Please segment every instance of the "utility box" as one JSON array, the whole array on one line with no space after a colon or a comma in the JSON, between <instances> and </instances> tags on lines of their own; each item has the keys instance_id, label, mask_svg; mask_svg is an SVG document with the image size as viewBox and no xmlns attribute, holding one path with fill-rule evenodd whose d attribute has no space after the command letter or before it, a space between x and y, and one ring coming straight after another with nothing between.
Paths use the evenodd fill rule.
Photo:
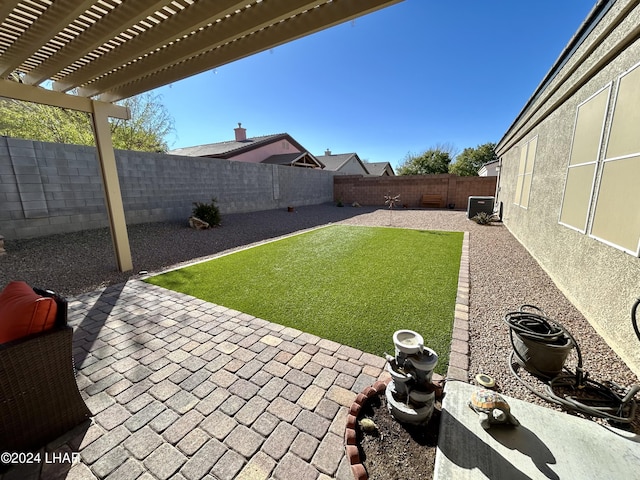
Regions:
<instances>
[{"instance_id":1,"label":"utility box","mask_svg":"<svg viewBox=\"0 0 640 480\"><path fill-rule=\"evenodd\" d=\"M493 214L494 209L494 205L495 197L491 196L469 196L468 201L467 216L469 220L479 213L484 212L489 215Z\"/></svg>"}]
</instances>

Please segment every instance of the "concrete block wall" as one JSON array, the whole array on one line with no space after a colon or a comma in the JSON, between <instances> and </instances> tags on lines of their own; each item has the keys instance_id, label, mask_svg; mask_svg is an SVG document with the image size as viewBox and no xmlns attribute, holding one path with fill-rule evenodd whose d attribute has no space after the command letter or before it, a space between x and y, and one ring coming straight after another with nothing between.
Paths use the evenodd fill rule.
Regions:
<instances>
[{"instance_id":1,"label":"concrete block wall","mask_svg":"<svg viewBox=\"0 0 640 480\"><path fill-rule=\"evenodd\" d=\"M471 196L495 196L496 192L497 177L463 177L452 175L449 182L449 199L448 203L454 203L456 209L461 209L466 210L468 206L468 198Z\"/></svg>"},{"instance_id":2,"label":"concrete block wall","mask_svg":"<svg viewBox=\"0 0 640 480\"><path fill-rule=\"evenodd\" d=\"M362 205L377 205L384 206L386 195L400 195L399 200L401 205L411 208L421 207L422 194L440 194L444 206L453 205L455 209L466 210L469 196L494 196L497 177L462 177L446 174L439 175L411 176L379 177L365 177L360 175L336 176L334 180L334 201L339 200L346 204L357 202Z\"/></svg>"},{"instance_id":3,"label":"concrete block wall","mask_svg":"<svg viewBox=\"0 0 640 480\"><path fill-rule=\"evenodd\" d=\"M126 220L130 224L164 221L186 221L191 212L193 201L208 202L215 198L222 213L236 213L331 202L333 198L333 177L336 173L283 166L258 164L140 152L116 150L116 158ZM109 226L97 153L94 147L58 144L0 137L0 232L7 240L36 237Z\"/></svg>"}]
</instances>

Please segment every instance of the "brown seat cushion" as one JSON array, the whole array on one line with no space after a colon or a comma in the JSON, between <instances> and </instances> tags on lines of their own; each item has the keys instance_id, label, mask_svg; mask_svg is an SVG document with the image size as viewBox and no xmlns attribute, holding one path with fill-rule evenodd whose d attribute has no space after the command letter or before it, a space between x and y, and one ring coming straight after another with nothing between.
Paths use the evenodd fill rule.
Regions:
<instances>
[{"instance_id":1,"label":"brown seat cushion","mask_svg":"<svg viewBox=\"0 0 640 480\"><path fill-rule=\"evenodd\" d=\"M32 334L44 331L54 326L57 312L57 305L54 299L38 295L27 283L20 281L11 281L0 294L0 343L4 343Z\"/></svg>"}]
</instances>

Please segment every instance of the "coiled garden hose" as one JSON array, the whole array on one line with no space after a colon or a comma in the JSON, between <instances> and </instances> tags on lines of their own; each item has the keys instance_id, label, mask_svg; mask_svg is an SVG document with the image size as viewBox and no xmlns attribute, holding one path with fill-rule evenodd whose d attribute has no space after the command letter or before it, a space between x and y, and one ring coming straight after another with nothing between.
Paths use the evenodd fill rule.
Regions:
<instances>
[{"instance_id":1,"label":"coiled garden hose","mask_svg":"<svg viewBox=\"0 0 640 480\"><path fill-rule=\"evenodd\" d=\"M543 344L552 345L557 345L563 343L568 338L575 348L577 357L577 363L575 375L577 385L582 388L585 377L582 366L583 362L581 351L576 340L570 332L559 323L547 317L541 309L535 306L526 304L521 306L519 311L515 312L508 312L505 316L505 321L510 329L510 340L513 348L513 352L518 356L523 365L527 364L527 369L532 373L540 378L547 381L552 379L554 375L548 375L540 371L530 362L519 354L514 342L514 332L520 336Z\"/></svg>"},{"instance_id":2,"label":"coiled garden hose","mask_svg":"<svg viewBox=\"0 0 640 480\"><path fill-rule=\"evenodd\" d=\"M602 418L614 423L625 424L631 423L634 418L637 406L634 397L640 390L640 385L633 385L626 389L612 382L599 383L588 378L582 367L582 353L576 340L564 326L546 316L542 310L532 305L523 305L519 311L506 313L504 321L510 327L510 338L513 349L508 360L509 368L518 381L534 394L545 400L571 410L595 417ZM518 353L513 338L513 332L531 340L552 345L562 341L563 337L570 339L576 352L577 360L576 371L572 372L563 366L564 372L552 377L539 371ZM533 388L520 376L514 367L514 358L516 354L527 370L546 382L544 394ZM583 398L578 399L573 396L559 396L554 389L568 388L580 391ZM639 298L633 309L634 327L638 333L635 317L635 311L640 303Z\"/></svg>"}]
</instances>

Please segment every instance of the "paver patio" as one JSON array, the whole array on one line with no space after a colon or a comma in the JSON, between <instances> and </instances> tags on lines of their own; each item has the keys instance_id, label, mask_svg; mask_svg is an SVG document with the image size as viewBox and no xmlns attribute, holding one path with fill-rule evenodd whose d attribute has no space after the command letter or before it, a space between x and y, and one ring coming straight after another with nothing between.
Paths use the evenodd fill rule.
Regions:
<instances>
[{"instance_id":1,"label":"paver patio","mask_svg":"<svg viewBox=\"0 0 640 480\"><path fill-rule=\"evenodd\" d=\"M344 453L343 438L347 412L357 394L383 376L384 359L322 338L136 280L70 299L69 320L74 329L74 356L78 372L77 383L94 418L47 446L48 460L56 459L52 454L78 452L73 462L48 461L41 464L13 466L1 479L52 478L83 479L238 479L352 479L352 473Z\"/></svg>"}]
</instances>

